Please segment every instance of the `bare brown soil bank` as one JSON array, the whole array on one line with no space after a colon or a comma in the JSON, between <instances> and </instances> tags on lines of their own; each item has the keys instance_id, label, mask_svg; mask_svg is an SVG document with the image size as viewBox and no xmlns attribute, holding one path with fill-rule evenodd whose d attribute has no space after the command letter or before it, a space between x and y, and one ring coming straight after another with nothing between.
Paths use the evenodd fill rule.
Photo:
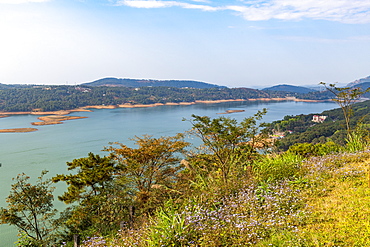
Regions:
<instances>
[{"instance_id":1,"label":"bare brown soil bank","mask_svg":"<svg viewBox=\"0 0 370 247\"><path fill-rule=\"evenodd\" d=\"M64 123L62 121L80 119L85 118L87 117L71 116L51 115L51 116L38 117L40 118L37 118L43 122L33 122L32 125L47 125L60 124Z\"/></svg>"},{"instance_id":2,"label":"bare brown soil bank","mask_svg":"<svg viewBox=\"0 0 370 247\"><path fill-rule=\"evenodd\" d=\"M14 128L12 129L0 129L0 133L23 133L36 131L39 129L33 128Z\"/></svg>"},{"instance_id":3,"label":"bare brown soil bank","mask_svg":"<svg viewBox=\"0 0 370 247\"><path fill-rule=\"evenodd\" d=\"M79 109L68 110L50 111L45 112L39 111L35 111L17 112L0 112L0 118L3 117L7 117L10 115L29 115L27 114L34 115L66 115L71 113L72 112L78 112L85 111L90 112L92 111L84 108L77 108Z\"/></svg>"}]
</instances>

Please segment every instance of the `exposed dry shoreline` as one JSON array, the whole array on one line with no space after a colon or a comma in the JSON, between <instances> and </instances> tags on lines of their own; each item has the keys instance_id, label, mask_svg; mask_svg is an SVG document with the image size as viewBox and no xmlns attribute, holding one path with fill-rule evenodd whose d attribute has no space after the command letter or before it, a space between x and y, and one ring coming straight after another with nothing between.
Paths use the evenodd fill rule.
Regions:
<instances>
[{"instance_id":1,"label":"exposed dry shoreline","mask_svg":"<svg viewBox=\"0 0 370 247\"><path fill-rule=\"evenodd\" d=\"M37 118L42 121L40 122L34 122L30 124L34 125L38 125L36 126L43 125L47 125L60 124L64 123L62 121L79 119L86 118L88 117L70 116L53 115L51 116L46 116Z\"/></svg>"},{"instance_id":2,"label":"exposed dry shoreline","mask_svg":"<svg viewBox=\"0 0 370 247\"><path fill-rule=\"evenodd\" d=\"M85 118L87 117L69 116L64 116L74 112L93 111L89 109L104 109L127 108L136 108L151 107L171 105L191 105L203 103L204 104L223 103L227 102L250 101L286 101L309 102L324 102L329 100L313 100L297 99L293 97L289 97L285 98L266 98L246 99L212 100L200 100L193 102L168 103L142 104L138 104L106 105L99 105L87 106L71 110L50 111L46 112L35 111L23 112L0 112L0 118L4 117L8 117L12 115L49 115L37 118L42 122L34 122L30 124L34 125L38 125L36 126L45 125L59 124L63 123L62 121ZM8 133L12 132L17 133L21 133L35 131L38 129L32 128L14 128L12 129L0 129L0 133ZM235 110L229 110L222 114L225 114L235 112Z\"/></svg>"},{"instance_id":3,"label":"exposed dry shoreline","mask_svg":"<svg viewBox=\"0 0 370 247\"><path fill-rule=\"evenodd\" d=\"M36 131L39 129L33 128L14 128L12 129L0 129L0 133L23 133Z\"/></svg>"},{"instance_id":4,"label":"exposed dry shoreline","mask_svg":"<svg viewBox=\"0 0 370 247\"><path fill-rule=\"evenodd\" d=\"M104 109L127 108L132 108L151 107L171 105L192 105L201 103L205 104L222 103L229 102L252 101L285 101L308 102L326 102L331 100L317 100L297 99L293 97L287 97L285 98L260 98L248 99L244 99L212 100L198 100L194 102L184 102L174 103L170 102L163 104L164 103L144 104L134 104L111 105L97 105L87 106L71 110L66 110L43 112L36 111L20 112L0 112L0 117L7 117L10 115L25 115L29 114L34 115L66 115L72 112L92 111L88 109Z\"/></svg>"}]
</instances>

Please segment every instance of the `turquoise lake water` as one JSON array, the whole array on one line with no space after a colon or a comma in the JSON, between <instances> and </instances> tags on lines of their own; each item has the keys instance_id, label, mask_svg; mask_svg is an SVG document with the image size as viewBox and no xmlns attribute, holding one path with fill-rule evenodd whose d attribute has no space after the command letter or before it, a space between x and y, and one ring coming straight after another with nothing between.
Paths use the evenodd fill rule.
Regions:
<instances>
[{"instance_id":1,"label":"turquoise lake water","mask_svg":"<svg viewBox=\"0 0 370 247\"><path fill-rule=\"evenodd\" d=\"M12 178L23 172L32 177L38 177L42 170L49 170L49 177L59 173L67 173L66 162L71 161L76 158L86 157L89 152L104 155L108 154L101 150L111 142L118 142L133 145L129 138L146 134L157 136L168 136L191 129L190 123L181 119L185 118L190 119L192 114L214 117L225 116L241 120L252 115L263 108L267 108L268 112L262 121L269 122L281 119L287 115L317 113L338 107L335 103L328 102L322 103L294 102L228 102L230 103L207 104L199 104L187 106L162 106L147 108L125 108L94 110L93 112L79 112L70 114L76 116L85 116L85 119L72 120L56 125L38 126L38 131L27 133L0 133L0 161L1 165L0 170L0 207L6 207L5 199L9 193L12 182ZM35 127L30 124L36 121L38 116L27 115L0 118L0 129ZM14 228L4 225L0 225L0 247L14 246L17 232ZM228 110L246 110L241 112L224 115L217 114ZM61 194L64 188L58 185L56 195ZM59 208L63 205L57 202L55 207Z\"/></svg>"}]
</instances>

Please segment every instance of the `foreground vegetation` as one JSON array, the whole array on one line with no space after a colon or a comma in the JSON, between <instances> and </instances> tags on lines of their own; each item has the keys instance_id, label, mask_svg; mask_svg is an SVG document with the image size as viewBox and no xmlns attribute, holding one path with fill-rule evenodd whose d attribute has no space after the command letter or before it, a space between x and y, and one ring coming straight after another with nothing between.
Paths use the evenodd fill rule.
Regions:
<instances>
[{"instance_id":1,"label":"foreground vegetation","mask_svg":"<svg viewBox=\"0 0 370 247\"><path fill-rule=\"evenodd\" d=\"M189 120L193 127L189 132L170 137L155 138L150 136L135 137L136 149L121 143L113 143L104 150L109 154L103 157L91 153L86 157L66 163L72 174L60 174L50 179L44 179L45 171L35 184L30 184L27 175L18 175L8 198L9 208L1 208L0 222L17 226L21 235L17 246L72 246L78 234L82 246L282 246L370 246L368 214L370 210L370 183L369 179L370 145L369 131L348 130L345 144L341 145L330 140L324 143L306 143L291 145L286 152L277 152L269 137L269 125L259 122L267 111L263 110L239 123L233 119L222 117L213 119L203 116L193 116ZM66 182L67 190L58 198L70 206L57 217L53 208L52 183ZM184 140L185 135L200 138L202 145L195 148Z\"/></svg>"}]
</instances>

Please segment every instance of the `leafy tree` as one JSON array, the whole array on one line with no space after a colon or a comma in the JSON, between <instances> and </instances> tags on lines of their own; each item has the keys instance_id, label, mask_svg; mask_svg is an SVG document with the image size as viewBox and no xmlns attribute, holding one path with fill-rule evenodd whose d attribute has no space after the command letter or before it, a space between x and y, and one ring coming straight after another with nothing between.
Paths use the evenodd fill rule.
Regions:
<instances>
[{"instance_id":1,"label":"leafy tree","mask_svg":"<svg viewBox=\"0 0 370 247\"><path fill-rule=\"evenodd\" d=\"M126 178L131 182L131 185L135 192L135 203L140 207L142 212L151 212L154 208L162 203L162 199L174 191L174 184L177 178L177 174L181 167L180 162L181 158L177 155L184 153L186 147L190 144L183 140L183 135L179 134L172 137L164 137L156 138L146 135L142 137L136 137L133 139L138 148L131 148L121 143L113 143L120 147L110 146L105 150L111 152L111 157L119 163L119 176Z\"/></svg>"},{"instance_id":2,"label":"leafy tree","mask_svg":"<svg viewBox=\"0 0 370 247\"><path fill-rule=\"evenodd\" d=\"M113 178L117 169L114 162L108 157L101 157L92 153L88 153L88 157L76 159L71 162L67 162L68 170L77 170L77 173L73 174L65 175L61 175L59 174L52 178L53 182L65 181L68 186L67 191L63 195L58 197L62 201L68 204L78 201L84 200L90 197L95 196L102 192L105 188L108 182L113 180Z\"/></svg>"},{"instance_id":3,"label":"leafy tree","mask_svg":"<svg viewBox=\"0 0 370 247\"><path fill-rule=\"evenodd\" d=\"M369 92L370 88L369 88L365 90L361 90L361 88L353 87L338 87L337 88L335 84L327 84L323 82L320 82L320 84L325 86L325 88L333 94L335 95L334 101L341 107L345 120L345 121L348 137L351 138L351 132L350 119L353 114L353 110L352 107L353 105L364 93Z\"/></svg>"},{"instance_id":4,"label":"leafy tree","mask_svg":"<svg viewBox=\"0 0 370 247\"><path fill-rule=\"evenodd\" d=\"M68 184L67 190L63 195L58 197L62 201L68 204L76 202L80 203L69 208L63 213L61 220L63 224L68 228L71 233L80 233L87 230L106 233L112 228L117 228L125 213L127 204L127 192L124 184L120 184L119 181L114 181L115 176L117 175L118 169L114 161L107 157L101 157L90 152L87 157L76 159L71 162L67 162L68 170L76 170L75 173L67 175L57 175L52 178L53 182L65 181Z\"/></svg>"},{"instance_id":5,"label":"leafy tree","mask_svg":"<svg viewBox=\"0 0 370 247\"><path fill-rule=\"evenodd\" d=\"M268 126L264 123L258 123L268 110L264 109L258 112L253 116L245 119L239 123L234 119L222 117L212 119L206 116L202 116L192 115L193 119L190 121L193 127L190 133L200 138L203 144L200 148L200 153L193 155L190 158L192 164L197 166L198 170L203 170L205 174L212 172L220 173L224 183L227 184L230 174L235 166L241 166L251 161L254 157L258 155L257 150L267 147L267 133L264 129Z\"/></svg>"},{"instance_id":6,"label":"leafy tree","mask_svg":"<svg viewBox=\"0 0 370 247\"><path fill-rule=\"evenodd\" d=\"M50 179L44 180L43 176L48 172L44 170L34 185L29 182L30 177L22 173L15 178L15 183L11 185L11 190L10 194L7 198L8 208L1 208L0 213L0 220L1 224L8 224L16 226L21 234L25 234L30 241L29 241L32 246L40 246L47 245L51 240L51 234L55 228L53 218L56 213L56 209L53 208L53 202L54 198L52 194L55 188L50 186L52 183Z\"/></svg>"}]
</instances>

